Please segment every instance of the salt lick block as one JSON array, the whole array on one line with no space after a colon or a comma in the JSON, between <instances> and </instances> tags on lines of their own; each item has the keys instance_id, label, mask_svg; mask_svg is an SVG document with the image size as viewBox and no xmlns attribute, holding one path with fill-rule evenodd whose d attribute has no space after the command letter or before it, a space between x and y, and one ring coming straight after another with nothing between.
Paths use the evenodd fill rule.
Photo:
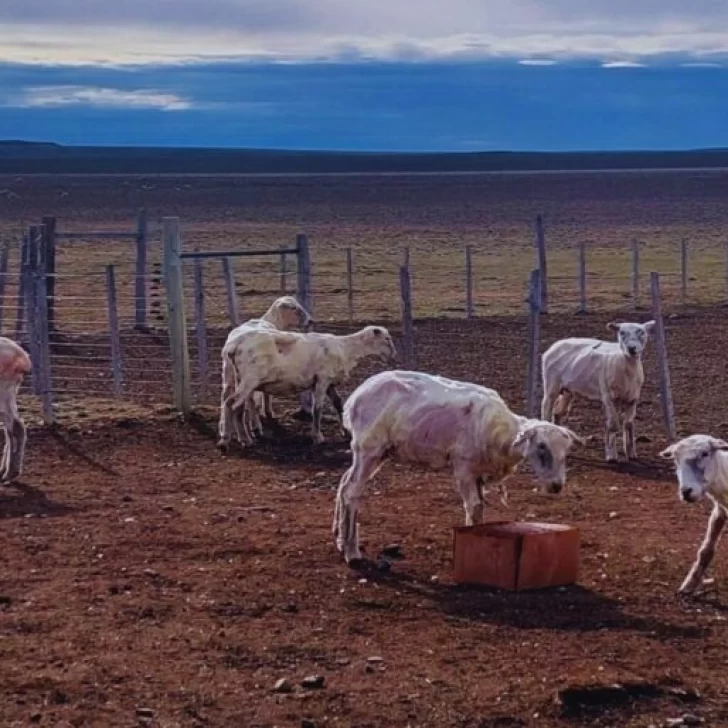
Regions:
<instances>
[{"instance_id":1,"label":"salt lick block","mask_svg":"<svg viewBox=\"0 0 728 728\"><path fill-rule=\"evenodd\" d=\"M574 584L579 578L579 564L580 534L576 528L557 524L522 522L492 522L473 526L455 527L453 543L454 581L460 584L475 584L516 591Z\"/></svg>"}]
</instances>

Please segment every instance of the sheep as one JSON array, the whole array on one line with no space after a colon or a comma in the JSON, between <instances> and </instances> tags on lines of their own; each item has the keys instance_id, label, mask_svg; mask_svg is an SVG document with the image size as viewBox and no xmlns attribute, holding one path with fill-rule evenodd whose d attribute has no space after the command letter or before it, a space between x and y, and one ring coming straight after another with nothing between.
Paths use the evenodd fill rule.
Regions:
<instances>
[{"instance_id":1,"label":"sheep","mask_svg":"<svg viewBox=\"0 0 728 728\"><path fill-rule=\"evenodd\" d=\"M466 526L481 523L484 515L483 488L486 478L501 486L525 459L530 463L543 489L550 493L559 493L565 484L565 458L572 445L585 442L566 427L515 415L497 392L483 386L419 372L395 370L376 374L365 381L349 396L344 408L344 425L351 435L352 465L342 476L337 493L332 528L337 548L348 564L360 560L357 518L360 498L366 484L390 456L406 463L419 463L437 470L447 468L452 470L457 490L463 499Z\"/></svg>"},{"instance_id":2,"label":"sheep","mask_svg":"<svg viewBox=\"0 0 728 728\"><path fill-rule=\"evenodd\" d=\"M225 406L235 411L246 406L252 393L258 391L273 394L288 394L313 389L313 412L311 432L314 443L319 444L324 440L321 430L321 417L324 398L328 397L342 422L342 403L335 386L347 379L359 362L369 357L378 357L384 364L396 360L397 353L389 331L381 326L367 326L359 331L345 336L319 333L298 333L261 329L246 331L237 340L236 347L227 353L236 370L238 384L235 392L226 399ZM230 439L230 431L220 431L223 444ZM252 442L249 432L238 433L247 444Z\"/></svg>"},{"instance_id":3,"label":"sheep","mask_svg":"<svg viewBox=\"0 0 728 728\"><path fill-rule=\"evenodd\" d=\"M230 354L235 348L239 339L247 332L258 329L275 330L289 330L295 328L307 329L313 324L313 320L305 309L291 295L277 298L262 317L244 322L229 333L222 351L222 380L221 411L219 423L219 429L221 441L223 432L231 432L233 412L224 404L228 397L235 391L237 384L235 370ZM263 431L260 421L259 410L263 408L268 419L273 419L272 397L261 394L258 401L245 410L252 420L252 426L259 432ZM236 426L236 430L250 429L250 424L240 422ZM246 414L241 411L240 416Z\"/></svg>"},{"instance_id":4,"label":"sheep","mask_svg":"<svg viewBox=\"0 0 728 728\"><path fill-rule=\"evenodd\" d=\"M666 448L660 453L661 457L672 460L675 464L679 490L679 496L682 501L689 503L697 502L707 495L713 506L706 533L693 564L678 591L683 594L690 594L698 587L714 556L716 546L728 518L728 451L728 442L705 434L696 434L682 439Z\"/></svg>"},{"instance_id":5,"label":"sheep","mask_svg":"<svg viewBox=\"0 0 728 728\"><path fill-rule=\"evenodd\" d=\"M618 458L616 441L621 417L623 433L623 448L627 460L637 457L634 419L644 380L642 356L650 334L656 323L652 320L645 323L608 323L606 329L617 332L617 342L610 342L589 338L567 338L556 342L542 355L543 396L541 414L542 419L559 424L569 414L574 395L602 402L606 417L605 440L605 454L607 462L616 462Z\"/></svg>"},{"instance_id":6,"label":"sheep","mask_svg":"<svg viewBox=\"0 0 728 728\"><path fill-rule=\"evenodd\" d=\"M0 418L5 434L5 442L2 460L0 464L0 482L9 483L17 479L22 473L25 454L27 435L25 424L19 415L17 403L17 393L26 374L30 373L32 366L30 357L17 343L7 337L0 337Z\"/></svg>"}]
</instances>

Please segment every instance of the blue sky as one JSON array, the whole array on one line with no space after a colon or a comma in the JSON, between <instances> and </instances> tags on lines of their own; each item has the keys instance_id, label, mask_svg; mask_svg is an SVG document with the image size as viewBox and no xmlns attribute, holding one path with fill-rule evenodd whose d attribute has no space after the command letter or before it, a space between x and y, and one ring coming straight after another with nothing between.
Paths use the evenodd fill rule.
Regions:
<instances>
[{"instance_id":1,"label":"blue sky","mask_svg":"<svg viewBox=\"0 0 728 728\"><path fill-rule=\"evenodd\" d=\"M321 149L472 151L490 150L667 149L728 146L728 4L721 0L589 0L409 0L127 0L2 0L0 7L0 138L21 138L79 144L262 147Z\"/></svg>"}]
</instances>

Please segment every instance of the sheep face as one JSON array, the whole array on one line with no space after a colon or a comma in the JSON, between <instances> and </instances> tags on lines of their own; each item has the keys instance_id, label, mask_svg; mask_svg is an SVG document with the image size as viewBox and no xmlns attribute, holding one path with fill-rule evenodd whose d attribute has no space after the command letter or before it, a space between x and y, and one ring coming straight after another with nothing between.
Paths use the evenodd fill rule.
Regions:
<instances>
[{"instance_id":1,"label":"sheep face","mask_svg":"<svg viewBox=\"0 0 728 728\"><path fill-rule=\"evenodd\" d=\"M655 321L651 320L643 324L633 323L621 323L611 322L607 324L608 330L617 331L617 341L622 351L626 357L634 359L640 359L646 346L648 339L655 325Z\"/></svg>"},{"instance_id":2,"label":"sheep face","mask_svg":"<svg viewBox=\"0 0 728 728\"><path fill-rule=\"evenodd\" d=\"M283 330L292 330L299 329L305 332L310 330L314 322L309 314L299 303L293 296L285 296L276 300L275 305L278 310L282 325L279 327Z\"/></svg>"},{"instance_id":3,"label":"sheep face","mask_svg":"<svg viewBox=\"0 0 728 728\"><path fill-rule=\"evenodd\" d=\"M371 355L380 359L383 364L394 364L397 360L397 351L391 336L386 328L379 326L371 326L366 329L365 341Z\"/></svg>"},{"instance_id":4,"label":"sheep face","mask_svg":"<svg viewBox=\"0 0 728 728\"><path fill-rule=\"evenodd\" d=\"M671 445L660 453L661 457L673 460L676 467L679 497L685 502L692 503L701 500L710 486L716 479L719 466L716 456L718 452L728 450L728 443L723 440L708 435L696 434L681 440Z\"/></svg>"},{"instance_id":5,"label":"sheep face","mask_svg":"<svg viewBox=\"0 0 728 728\"><path fill-rule=\"evenodd\" d=\"M536 478L539 482L543 491L552 494L557 494L562 490L566 482L566 458L572 446L576 444L583 445L585 441L569 429L564 427L545 422L532 422L519 432L511 449L529 463Z\"/></svg>"}]
</instances>

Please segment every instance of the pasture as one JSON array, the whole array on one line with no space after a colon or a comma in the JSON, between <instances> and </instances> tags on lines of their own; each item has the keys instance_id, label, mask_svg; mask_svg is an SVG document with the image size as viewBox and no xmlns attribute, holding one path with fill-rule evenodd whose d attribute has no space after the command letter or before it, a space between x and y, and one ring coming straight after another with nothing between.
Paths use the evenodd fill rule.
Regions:
<instances>
[{"instance_id":1,"label":"pasture","mask_svg":"<svg viewBox=\"0 0 728 728\"><path fill-rule=\"evenodd\" d=\"M106 361L79 343L61 378L67 397L61 402L58 428L31 428L25 473L20 483L0 491L0 634L3 650L0 710L4 725L103 726L300 726L484 728L541 725L649 726L686 716L712 726L728 723L728 688L723 677L728 661L728 553L719 550L701 597L684 601L675 594L704 532L709 507L679 503L672 469L656 456L664 446L653 341L648 344L647 378L637 416L639 464L608 466L603 462L603 419L599 406L577 402L569 425L582 435L597 434L596 441L571 459L567 490L557 498L537 494L526 471L511 480L509 510L490 494L486 517L568 522L582 531L582 575L578 586L523 595L454 587L450 577L452 528L464 519L450 476L390 465L371 483L362 500L361 529L367 556L376 557L387 544L400 543L404 557L385 571L355 572L339 561L330 533L335 487L349 460L332 418L325 421L326 444L311 449L307 426L288 417L252 450L222 458L215 449L217 380L197 385L195 415L185 424L171 411L165 337L154 332L128 343L126 399L119 403L108 396ZM342 328L344 249L351 246L357 262L356 319L384 321L398 333L397 267L403 245L411 251L418 368L495 387L516 412L523 412L527 343L524 297L527 272L533 267L532 222L536 214L546 215L553 309L542 321L542 350L559 337L576 334L611 337L604 324L613 318L646 320L649 310L631 310L629 242L643 240L643 269L668 273L663 295L678 432L728 435L724 292L727 173L664 173L419 177L267 178L206 177L28 177L1 181L17 195L0 199L0 235L12 239L21 223L55 214L69 228L127 226L142 205L154 221L163 215L180 215L185 243L206 249L286 243L304 229L312 244L315 315L322 330ZM108 261L119 264L121 288L130 282L131 249L114 243L62 247L59 272L69 274L61 294L71 331L89 337L94 275ZM277 293L278 261L238 273L243 314L257 316ZM210 357L215 367L226 326L222 280L209 275ZM588 243L592 313L576 317L576 245ZM463 320L462 250L466 242L475 246L476 320ZM677 297L678 246L684 237L691 243L690 297L684 306ZM29 424L36 424L37 402L27 394L22 401ZM626 684L622 691L576 693L575 688ZM302 679L322 675L324 687L302 688ZM292 692L273 691L281 677L292 683ZM131 304L121 295L122 315L131 316Z\"/></svg>"}]
</instances>

